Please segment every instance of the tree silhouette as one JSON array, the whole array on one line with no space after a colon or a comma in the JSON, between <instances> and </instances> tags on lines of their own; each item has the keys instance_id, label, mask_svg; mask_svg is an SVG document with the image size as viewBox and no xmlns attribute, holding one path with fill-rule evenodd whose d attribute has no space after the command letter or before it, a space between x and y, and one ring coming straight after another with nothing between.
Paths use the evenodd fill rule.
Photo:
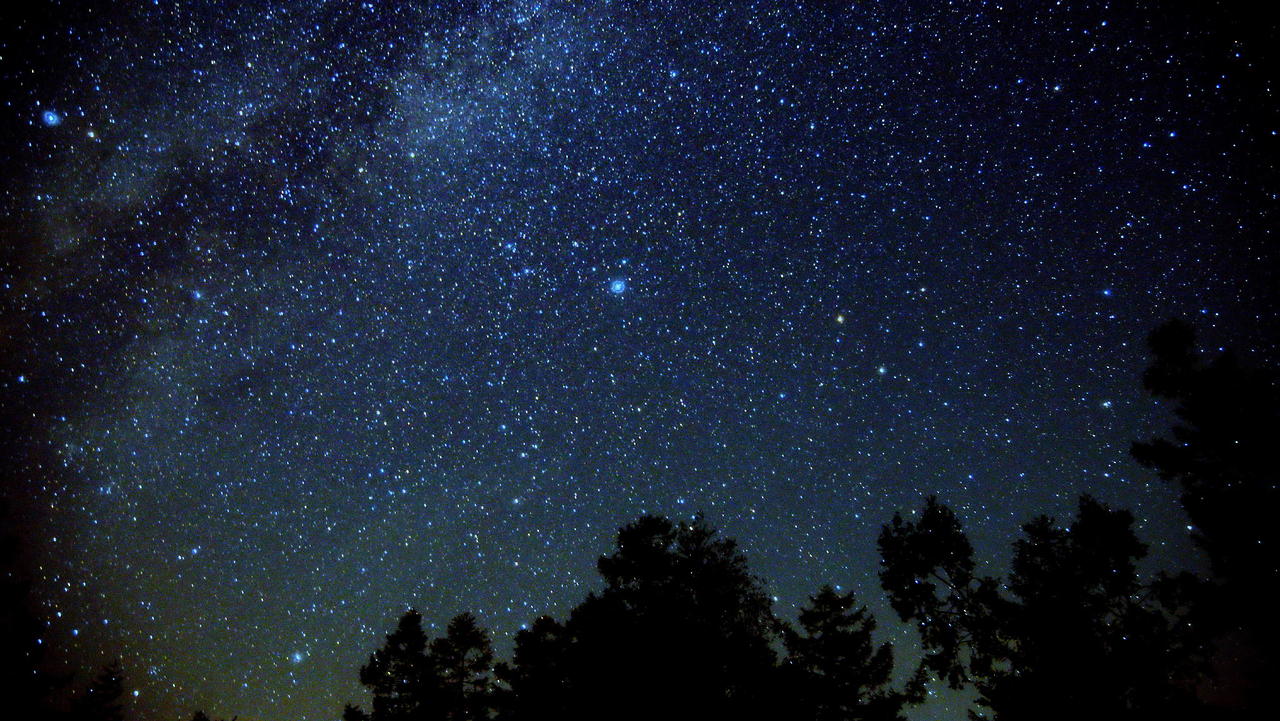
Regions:
<instances>
[{"instance_id":1,"label":"tree silhouette","mask_svg":"<svg viewBox=\"0 0 1280 721\"><path fill-rule=\"evenodd\" d=\"M474 616L468 612L453 618L448 625L446 636L432 641L429 646L432 677L427 687L431 695L426 718L447 721L458 721L488 718L492 700L492 681L489 675L493 665L493 653L487 633L478 625Z\"/></svg>"},{"instance_id":2,"label":"tree silhouette","mask_svg":"<svg viewBox=\"0 0 1280 721\"><path fill-rule=\"evenodd\" d=\"M91 682L82 695L73 701L71 717L75 721L123 721L124 677L118 660L102 669L98 676Z\"/></svg>"},{"instance_id":3,"label":"tree silhouette","mask_svg":"<svg viewBox=\"0 0 1280 721\"><path fill-rule=\"evenodd\" d=\"M416 721L423 716L427 695L425 687L429 670L426 655L427 638L421 627L421 614L411 609L401 617L395 630L387 636L384 646L372 654L367 664L360 669L360 682L370 690L372 697L372 711L368 715L357 706L347 705L343 717L348 721L368 719L375 721Z\"/></svg>"},{"instance_id":4,"label":"tree silhouette","mask_svg":"<svg viewBox=\"0 0 1280 721\"><path fill-rule=\"evenodd\" d=\"M444 636L431 641L422 630L420 614L410 610L360 671L361 682L372 691L372 711L348 705L342 714L347 721L469 721L496 717L501 721L584 721L588 719L778 719L897 721L906 702L920 700L892 688L893 654L889 644L874 644L875 621L866 608L857 606L853 596L824 587L801 613L799 632L776 619L762 581L752 574L734 539L720 537L701 517L680 524L657 516L644 516L618 530L615 550L596 563L604 584L572 610L565 624L544 615L516 635L512 661L495 665L488 636L470 613L453 618ZM778 666L777 648L787 649L786 664Z\"/></svg>"},{"instance_id":5,"label":"tree silhouette","mask_svg":"<svg viewBox=\"0 0 1280 721\"><path fill-rule=\"evenodd\" d=\"M1144 385L1152 395L1172 402L1177 421L1168 437L1133 444L1134 459L1181 486L1181 501L1194 527L1193 538L1207 552L1215 574L1231 586L1262 590L1280 583L1280 524L1275 524L1272 511L1280 501L1280 489L1273 457L1275 440L1280 437L1280 383L1274 370L1242 367L1230 351L1204 363L1196 352L1194 330L1183 321L1169 321L1152 333L1148 342L1154 359L1144 375Z\"/></svg>"},{"instance_id":6,"label":"tree silhouette","mask_svg":"<svg viewBox=\"0 0 1280 721\"><path fill-rule=\"evenodd\" d=\"M33 609L29 580L18 560L19 554L18 540L6 530L0 537L0 695L15 718L38 718L50 715L49 698L54 691L66 685L70 678L52 675L41 667L46 647L41 638L44 626ZM7 526L11 520L6 508L0 503L0 518Z\"/></svg>"},{"instance_id":7,"label":"tree silhouette","mask_svg":"<svg viewBox=\"0 0 1280 721\"><path fill-rule=\"evenodd\" d=\"M883 529L878 541L882 567L880 578L892 606L903 621L914 622L921 637L923 654L919 670L944 680L953 688L960 688L992 673L994 663L1003 657L1005 646L1000 640L997 619L1002 616L1007 602L1000 596L996 580L976 575L972 548L953 512L929 496L918 521L909 523L896 513L891 524Z\"/></svg>"},{"instance_id":8,"label":"tree silhouette","mask_svg":"<svg viewBox=\"0 0 1280 721\"><path fill-rule=\"evenodd\" d=\"M787 685L790 716L821 721L863 720L868 721L896 721L904 718L900 712L908 696L889 687L894 665L891 644L874 645L872 637L876 622L865 606L856 609L853 593L840 593L825 585L798 616L803 634L789 628L785 630Z\"/></svg>"},{"instance_id":9,"label":"tree silhouette","mask_svg":"<svg viewBox=\"0 0 1280 721\"><path fill-rule=\"evenodd\" d=\"M499 718L503 721L518 721L522 719L540 719L565 718L568 710L568 680L565 665L569 640L564 626L548 616L541 616L527 629L519 631L515 637L515 647L511 664L500 663L496 670L497 677L506 687L498 693Z\"/></svg>"},{"instance_id":10,"label":"tree silhouette","mask_svg":"<svg viewBox=\"0 0 1280 721\"><path fill-rule=\"evenodd\" d=\"M616 718L763 718L776 700L776 644L780 627L760 580L752 576L734 540L720 537L700 518L679 525L659 516L644 516L619 530L615 552L597 561L605 587L575 607L564 625L544 616L518 635L512 664L499 664L498 676L505 686L499 695L499 717L505 720Z\"/></svg>"},{"instance_id":11,"label":"tree silhouette","mask_svg":"<svg viewBox=\"0 0 1280 721\"><path fill-rule=\"evenodd\" d=\"M1128 511L1111 509L1087 496L1081 497L1076 521L1068 528L1061 528L1044 515L1024 526L1024 538L1016 542L1009 588L1018 599L1004 625L1004 633L1011 639L1010 668L1016 672L1003 678L995 702L1009 709L1018 709L1017 718L1032 718L1042 711L1044 698L1052 698L1060 713L1077 718L1104 709L1133 713L1158 713L1169 718L1195 707L1187 682L1193 679L1199 657L1198 637L1160 606L1163 579L1144 585L1137 577L1136 564L1148 551L1132 532L1133 517Z\"/></svg>"},{"instance_id":12,"label":"tree silhouette","mask_svg":"<svg viewBox=\"0 0 1280 721\"><path fill-rule=\"evenodd\" d=\"M1133 444L1133 458L1181 488L1180 500L1192 524L1192 537L1208 557L1215 579L1197 606L1197 622L1219 633L1218 671L1228 683L1242 685L1235 694L1259 694L1253 698L1227 698L1227 702L1269 706L1266 689L1277 668L1275 645L1280 642L1280 621L1274 611L1274 589L1280 582L1280 524L1275 523L1274 510L1280 502L1280 486L1272 457L1275 440L1280 437L1280 375L1272 368L1243 367L1232 353L1226 351L1206 361L1197 350L1194 330L1185 322L1173 320L1156 329L1148 340L1153 359L1143 378L1147 391L1172 405L1176 420L1168 437Z\"/></svg>"},{"instance_id":13,"label":"tree silhouette","mask_svg":"<svg viewBox=\"0 0 1280 721\"><path fill-rule=\"evenodd\" d=\"M488 718L492 700L492 684L489 674L492 669L493 654L487 634L468 612L451 619L444 637L429 641L422 629L420 613L411 609L402 616L395 631L388 635L384 646L372 654L368 663L360 669L360 680L372 693L372 709L369 713L350 703L344 709L343 718L347 721L469 721Z\"/></svg>"},{"instance_id":14,"label":"tree silhouette","mask_svg":"<svg viewBox=\"0 0 1280 721\"><path fill-rule=\"evenodd\" d=\"M1157 717L1190 718L1199 711L1191 689L1201 663L1201 637L1177 615L1175 584L1163 576L1145 585L1138 580L1135 563L1147 553L1132 531L1132 515L1083 496L1075 522L1065 529L1044 515L1023 526L1024 536L1016 544L1006 595L996 579L975 574L972 550L954 514L931 497L917 522L905 522L899 514L881 533L882 582L898 615L917 626L925 653L921 667L957 688L972 684L982 703L1000 720Z\"/></svg>"},{"instance_id":15,"label":"tree silhouette","mask_svg":"<svg viewBox=\"0 0 1280 721\"><path fill-rule=\"evenodd\" d=\"M733 539L719 538L700 516L691 523L676 524L665 518L645 516L619 530L616 551L597 562L606 587L600 594L592 594L572 612L567 627L571 638L568 655L571 718L597 717L602 713L624 713L633 718L687 718L752 717L768 702L777 657L772 645L779 626L761 582L751 574Z\"/></svg>"}]
</instances>

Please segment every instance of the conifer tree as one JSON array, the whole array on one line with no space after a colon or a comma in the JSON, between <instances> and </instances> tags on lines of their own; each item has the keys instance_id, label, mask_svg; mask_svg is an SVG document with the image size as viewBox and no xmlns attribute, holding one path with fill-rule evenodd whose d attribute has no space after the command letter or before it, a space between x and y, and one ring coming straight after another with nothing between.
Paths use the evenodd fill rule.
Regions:
<instances>
[{"instance_id":1,"label":"conifer tree","mask_svg":"<svg viewBox=\"0 0 1280 721\"><path fill-rule=\"evenodd\" d=\"M541 616L528 628L516 633L514 654L510 664L500 663L495 672L506 689L499 692L499 718L505 721L563 718L567 715L568 695L568 680L565 665L569 639L564 626L548 616Z\"/></svg>"},{"instance_id":2,"label":"conifer tree","mask_svg":"<svg viewBox=\"0 0 1280 721\"><path fill-rule=\"evenodd\" d=\"M384 646L372 654L367 664L360 669L360 682L370 690L372 697L372 712L367 715L357 706L348 706L344 711L344 719L355 721L368 717L375 721L419 721L425 711L428 678L431 670L426 654L427 639L421 625L421 614L411 609L401 617L395 630L387 636Z\"/></svg>"},{"instance_id":3,"label":"conifer tree","mask_svg":"<svg viewBox=\"0 0 1280 721\"><path fill-rule=\"evenodd\" d=\"M429 645L433 691L428 717L445 721L476 721L488 718L493 701L492 670L494 657L487 633L470 613L463 613L453 618L448 625L445 637L434 640Z\"/></svg>"},{"instance_id":4,"label":"conifer tree","mask_svg":"<svg viewBox=\"0 0 1280 721\"><path fill-rule=\"evenodd\" d=\"M115 661L102 669L85 690L73 703L72 714L73 721L124 721L124 678L119 661Z\"/></svg>"},{"instance_id":5,"label":"conifer tree","mask_svg":"<svg viewBox=\"0 0 1280 721\"><path fill-rule=\"evenodd\" d=\"M1280 474L1273 460L1274 444L1280 436L1280 375L1274 366L1254 367L1242 364L1230 350L1208 358L1197 349L1194 330L1184 322L1174 320L1156 329L1149 338L1152 360L1142 379L1148 392L1171 405L1176 420L1168 435L1133 444L1133 458L1179 487L1181 503L1188 516L1193 540L1207 555L1213 575L1212 581L1197 588L1183 580L1177 592L1194 597L1195 624L1216 635L1218 676L1229 677L1227 687L1236 687L1221 700L1255 710L1271 706L1270 685L1280 665L1280 617L1274 612L1274 588L1280 584L1280 525L1274 521L1274 510L1280 502Z\"/></svg>"},{"instance_id":6,"label":"conifer tree","mask_svg":"<svg viewBox=\"0 0 1280 721\"><path fill-rule=\"evenodd\" d=\"M777 659L772 645L779 627L761 581L752 575L734 540L721 537L700 518L678 525L665 518L645 516L618 531L617 550L597 563L606 586L574 609L566 626L568 631L567 666L570 718L596 717L603 709L622 708L634 717L675 718L757 717L774 696L772 687Z\"/></svg>"},{"instance_id":7,"label":"conifer tree","mask_svg":"<svg viewBox=\"0 0 1280 721\"><path fill-rule=\"evenodd\" d=\"M919 630L925 654L921 669L957 688L972 686L983 704L1001 721L1095 718L1193 718L1200 711L1192 690L1203 664L1202 638L1181 621L1180 609L1164 605L1166 578L1142 583L1135 568L1148 549L1134 537L1132 515L1083 496L1074 523L1064 528L1044 515L1023 526L1024 537L1015 543L1012 571L1006 584L976 573L971 548L954 514L931 497L918 521L905 521L899 514L881 533L882 582L896 611Z\"/></svg>"},{"instance_id":8,"label":"conifer tree","mask_svg":"<svg viewBox=\"0 0 1280 721\"><path fill-rule=\"evenodd\" d=\"M876 626L874 618L865 606L856 609L853 593L839 593L830 586L824 586L799 615L801 633L789 628L784 633L787 655L784 668L788 673L788 704L794 717L819 721L899 721L907 696L892 689L893 649L887 642L876 647L872 637Z\"/></svg>"}]
</instances>

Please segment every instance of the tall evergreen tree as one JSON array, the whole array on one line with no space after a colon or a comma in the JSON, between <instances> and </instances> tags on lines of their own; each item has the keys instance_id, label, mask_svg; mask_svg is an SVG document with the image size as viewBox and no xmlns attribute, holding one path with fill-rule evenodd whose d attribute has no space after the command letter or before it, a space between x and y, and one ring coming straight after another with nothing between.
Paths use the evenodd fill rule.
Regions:
<instances>
[{"instance_id":1,"label":"tall evergreen tree","mask_svg":"<svg viewBox=\"0 0 1280 721\"><path fill-rule=\"evenodd\" d=\"M430 686L432 691L427 718L443 721L477 721L489 718L493 700L492 671L494 655L486 631L480 627L472 613L463 613L452 619L448 625L446 636L432 641L429 646L432 675Z\"/></svg>"},{"instance_id":2,"label":"tall evergreen tree","mask_svg":"<svg viewBox=\"0 0 1280 721\"><path fill-rule=\"evenodd\" d=\"M922 667L958 688L973 685L981 702L1000 720L1106 718L1193 718L1199 710L1191 691L1201 660L1200 637L1162 603L1167 578L1144 584L1137 579L1136 563L1147 551L1132 533L1132 516L1082 496L1076 521L1064 529L1045 516L1023 526L1024 537L1017 542L1006 595L997 579L976 575L969 543L951 511L930 498L918 522L906 522L899 515L881 532L882 582L898 615L918 627L925 653Z\"/></svg>"},{"instance_id":3,"label":"tall evergreen tree","mask_svg":"<svg viewBox=\"0 0 1280 721\"><path fill-rule=\"evenodd\" d=\"M387 636L384 646L372 654L367 664L360 669L360 682L370 690L372 697L372 711L369 715L356 706L348 706L344 711L344 720L355 721L370 718L374 721L420 721L426 710L428 680L431 670L426 654L427 639L421 625L421 614L411 609L401 617L395 630Z\"/></svg>"},{"instance_id":4,"label":"tall evergreen tree","mask_svg":"<svg viewBox=\"0 0 1280 721\"><path fill-rule=\"evenodd\" d=\"M1229 351L1207 359L1197 350L1194 330L1184 322L1174 320L1153 331L1148 342L1153 358L1143 378L1147 391L1170 404L1176 419L1169 436L1133 444L1133 458L1181 488L1180 500L1191 522L1193 539L1209 558L1214 578L1199 595L1196 622L1217 634L1218 701L1257 710L1271 705L1269 686L1280 667L1280 619L1274 611L1274 588L1280 585L1280 526L1272 517L1280 499L1280 472L1273 460L1274 443L1280 436L1280 375L1274 367L1246 367Z\"/></svg>"},{"instance_id":5,"label":"tall evergreen tree","mask_svg":"<svg viewBox=\"0 0 1280 721\"><path fill-rule=\"evenodd\" d=\"M569 639L564 626L547 615L535 620L532 625L516 634L512 663L498 665L496 675L505 686L505 690L499 693L499 718L503 721L516 721L561 718L566 718L569 703L567 671L565 667Z\"/></svg>"},{"instance_id":6,"label":"tall evergreen tree","mask_svg":"<svg viewBox=\"0 0 1280 721\"><path fill-rule=\"evenodd\" d=\"M889 645L873 645L874 621L864 607L855 609L852 596L825 589L802 615L803 633L790 632L772 614L772 602L732 539L722 538L700 518L679 524L665 518L645 516L619 530L616 551L597 562L605 586L575 607L564 625L546 616L518 634L512 663L494 665L488 637L469 613L454 618L444 637L427 642L415 614L409 614L362 670L362 679L375 693L372 714L348 705L343 717L350 721L488 719L493 713L501 721L585 721L589 719L800 719L897 719L908 696L889 688L893 659ZM788 683L776 660L780 640L789 650L792 697L782 697Z\"/></svg>"},{"instance_id":7,"label":"tall evergreen tree","mask_svg":"<svg viewBox=\"0 0 1280 721\"><path fill-rule=\"evenodd\" d=\"M572 612L568 624L567 669L571 719L623 714L630 718L756 718L769 701L776 660L773 644L779 626L761 582L751 574L733 539L720 538L701 518L677 525L664 518L646 516L619 530L616 551L597 563L606 587L598 594L592 594Z\"/></svg>"},{"instance_id":8,"label":"tall evergreen tree","mask_svg":"<svg viewBox=\"0 0 1280 721\"><path fill-rule=\"evenodd\" d=\"M492 672L493 654L487 634L470 613L461 614L450 621L445 637L429 640L421 627L421 614L411 609L401 617L395 631L388 635L386 642L360 670L360 680L372 693L372 709L369 713L354 705L346 705L343 714L344 721L476 721L489 718L493 700Z\"/></svg>"},{"instance_id":9,"label":"tall evergreen tree","mask_svg":"<svg viewBox=\"0 0 1280 721\"><path fill-rule=\"evenodd\" d=\"M6 529L0 537L0 695L15 718L37 718L50 716L49 703L51 694L70 680L52 675L42 668L46 646L42 641L44 625L34 611L29 582L18 561L19 549L17 539ZM10 520L5 508L0 504L0 521L7 525Z\"/></svg>"},{"instance_id":10,"label":"tall evergreen tree","mask_svg":"<svg viewBox=\"0 0 1280 721\"><path fill-rule=\"evenodd\" d=\"M909 523L896 513L891 524L883 529L878 541L881 558L880 579L894 609L903 621L914 622L920 635L923 651L919 672L942 678L951 688L959 689L992 672L992 664L1003 656L1005 645L1000 641L997 620L1004 615L1007 602L1000 596L996 580L976 574L972 547L953 511L929 496L918 520Z\"/></svg>"},{"instance_id":11,"label":"tall evergreen tree","mask_svg":"<svg viewBox=\"0 0 1280 721\"><path fill-rule=\"evenodd\" d=\"M1154 359L1144 375L1144 386L1154 396L1171 402L1177 420L1168 438L1158 438L1132 446L1137 461L1159 472L1160 477L1180 484L1182 504L1193 524L1193 537L1208 555L1216 575L1246 598L1260 599L1268 609L1273 605L1266 591L1280 583L1280 524L1275 523L1272 512L1280 503L1280 473L1274 460L1274 446L1280 435L1280 379L1273 369L1243 367L1232 353L1225 352L1206 362L1196 350L1194 329L1182 321L1170 321L1153 332L1148 342Z\"/></svg>"},{"instance_id":12,"label":"tall evergreen tree","mask_svg":"<svg viewBox=\"0 0 1280 721\"><path fill-rule=\"evenodd\" d=\"M1128 511L1114 510L1088 496L1081 497L1076 521L1064 529L1044 515L1023 526L1025 537L1017 541L1008 586L1018 602L1012 605L1001 629L1012 640L1009 656L1011 673L1001 679L992 699L1017 718L1033 718L1042 713L1043 699L1053 697L1059 713L1077 718L1106 708L1127 714L1159 714L1168 719L1196 707L1189 686L1200 666L1199 638L1161 605L1161 581L1142 583L1135 564L1147 555L1147 547L1132 533L1133 517Z\"/></svg>"},{"instance_id":13,"label":"tall evergreen tree","mask_svg":"<svg viewBox=\"0 0 1280 721\"><path fill-rule=\"evenodd\" d=\"M118 660L102 669L81 695L74 700L72 707L72 718L76 721L124 721L124 677Z\"/></svg>"},{"instance_id":14,"label":"tall evergreen tree","mask_svg":"<svg viewBox=\"0 0 1280 721\"><path fill-rule=\"evenodd\" d=\"M788 629L784 633L787 655L784 668L788 673L788 704L792 717L820 721L899 721L907 696L892 689L893 655L891 644L874 645L875 620L865 606L856 609L853 593L840 593L825 585L800 613L799 620L802 632Z\"/></svg>"}]
</instances>

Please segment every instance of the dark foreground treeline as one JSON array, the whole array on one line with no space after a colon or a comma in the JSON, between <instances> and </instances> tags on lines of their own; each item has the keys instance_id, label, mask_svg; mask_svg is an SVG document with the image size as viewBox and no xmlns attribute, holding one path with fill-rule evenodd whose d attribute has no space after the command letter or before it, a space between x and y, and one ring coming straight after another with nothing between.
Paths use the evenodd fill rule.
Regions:
<instances>
[{"instance_id":1,"label":"dark foreground treeline","mask_svg":"<svg viewBox=\"0 0 1280 721\"><path fill-rule=\"evenodd\" d=\"M619 530L615 550L597 563L604 588L587 596L562 621L542 616L516 635L512 659L496 663L488 634L471 614L457 615L440 638L426 636L418 612L410 610L358 672L371 701L344 709L344 721L519 721L609 719L787 719L823 721L901 719L907 706L922 702L931 681L970 691L984 717L1005 721L1073 719L1253 719L1269 710L1278 641L1274 589L1280 585L1280 558L1277 554L1277 476L1267 454L1280 438L1280 396L1275 369L1244 368L1229 354L1202 360L1187 325L1170 322L1151 335L1153 361L1143 379L1148 392L1171 403L1178 420L1168 437L1134 444L1133 457L1179 487L1193 539L1210 560L1210 578L1161 573L1146 579L1136 569L1148 548L1134 535L1132 514L1082 496L1075 518L1062 522L1043 516L1024 524L1007 578L984 574L955 513L932 498L907 516L897 515L879 533L880 583L898 617L917 629L923 655L908 683L896 683L894 649L872 640L876 621L855 594L822 587L792 623L778 619L762 582L753 576L733 540L721 537L701 518L685 523L647 515ZM95 680L70 714L75 721L120 721L123 686L117 666Z\"/></svg>"}]
</instances>

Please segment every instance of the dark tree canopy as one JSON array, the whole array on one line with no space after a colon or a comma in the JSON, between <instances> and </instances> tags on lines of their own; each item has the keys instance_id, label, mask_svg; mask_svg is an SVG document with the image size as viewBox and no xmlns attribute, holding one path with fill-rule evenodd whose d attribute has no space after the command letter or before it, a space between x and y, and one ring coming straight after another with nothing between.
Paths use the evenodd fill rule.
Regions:
<instances>
[{"instance_id":1,"label":"dark tree canopy","mask_svg":"<svg viewBox=\"0 0 1280 721\"><path fill-rule=\"evenodd\" d=\"M513 663L499 670L507 686L501 719L661 718L666 719L897 719L907 696L889 688L894 662L890 646L873 644L874 620L865 608L856 608L852 596L824 589L801 615L802 632L793 631L773 615L771 600L731 538L722 538L699 517L690 523L675 523L665 518L645 516L619 530L616 551L597 563L606 586L576 607L565 625L544 616L518 635ZM779 666L776 651L785 642L787 661Z\"/></svg>"},{"instance_id":2,"label":"dark tree canopy","mask_svg":"<svg viewBox=\"0 0 1280 721\"><path fill-rule=\"evenodd\" d=\"M1200 658L1197 637L1171 618L1161 598L1159 582L1143 583L1138 577L1136 562L1147 555L1147 547L1134 536L1132 513L1111 509L1086 495L1080 499L1076 520L1066 529L1044 515L1023 526L1024 537L1017 542L1008 587L1016 599L1001 629L1010 640L1009 674L1001 680L992 702L1017 711L1012 717L1030 719L1043 712L1044 698L1054 698L1063 715L1077 718L1099 709L1113 709L1118 713L1158 713L1167 719L1195 705L1187 684L1175 683L1192 678Z\"/></svg>"},{"instance_id":3,"label":"dark tree canopy","mask_svg":"<svg viewBox=\"0 0 1280 721\"><path fill-rule=\"evenodd\" d=\"M991 671L992 664L1003 655L1003 646L999 641L996 620L1002 616L1006 602L999 594L995 579L976 576L972 547L953 511L929 497L918 521L906 522L898 513L880 535L878 543L882 559L881 581L893 607L903 621L914 623L921 636L923 651L921 669L943 679L953 688L960 688Z\"/></svg>"},{"instance_id":4,"label":"dark tree canopy","mask_svg":"<svg viewBox=\"0 0 1280 721\"><path fill-rule=\"evenodd\" d=\"M446 636L433 640L429 646L429 666L432 674L427 685L430 697L428 718L455 721L488 718L491 703L493 654L487 632L479 626L475 617L469 613L463 613L453 618L447 627Z\"/></svg>"},{"instance_id":5,"label":"dark tree canopy","mask_svg":"<svg viewBox=\"0 0 1280 721\"><path fill-rule=\"evenodd\" d=\"M41 667L46 646L40 642L44 627L33 609L28 578L18 562L19 549L15 538L6 533L0 536L0 693L6 701L6 706L15 718L36 718L48 716L50 695L68 680L50 675ZM8 522L7 514L0 507L0 522Z\"/></svg>"},{"instance_id":6,"label":"dark tree canopy","mask_svg":"<svg viewBox=\"0 0 1280 721\"><path fill-rule=\"evenodd\" d=\"M773 615L771 599L732 539L721 537L700 518L686 524L647 515L619 530L615 551L597 562L605 586L574 608L565 624L544 616L517 634L512 662L496 665L494 683L486 677L492 655L469 615L456 618L446 638L427 644L434 674L449 688L469 689L474 703L460 706L477 719L481 708L492 709L501 721L620 719L897 719L907 696L889 688L894 660L890 646L873 644L874 618L849 595L823 590L801 617L803 632L793 632ZM779 666L777 651L786 642L788 662ZM348 708L348 719L367 719L358 709Z\"/></svg>"},{"instance_id":7,"label":"dark tree canopy","mask_svg":"<svg viewBox=\"0 0 1280 721\"><path fill-rule=\"evenodd\" d=\"M425 699L424 687L428 671L428 663L425 655L427 640L421 626L421 615L415 610L409 610L401 618L395 631L388 635L384 646L372 654L367 664L360 669L360 682L370 690L372 697L372 710L370 716L374 721L413 721L421 716ZM364 714L356 707L348 707L343 718L352 719L364 718Z\"/></svg>"},{"instance_id":8,"label":"dark tree canopy","mask_svg":"<svg viewBox=\"0 0 1280 721\"><path fill-rule=\"evenodd\" d=\"M1177 420L1168 436L1133 445L1133 455L1140 463L1157 471L1161 477L1179 484L1182 503L1192 523L1194 540L1206 551L1216 576L1229 585L1240 589L1240 598L1255 598L1273 607L1268 590L1280 583L1280 526L1273 517L1280 500L1280 477L1275 460L1275 445L1280 438L1280 383L1274 370L1243 367L1232 353L1225 352L1205 362L1196 351L1194 330L1182 321L1170 321L1153 332L1148 342L1154 359L1144 375L1144 385L1152 395L1170 402Z\"/></svg>"},{"instance_id":9,"label":"dark tree canopy","mask_svg":"<svg viewBox=\"0 0 1280 721\"><path fill-rule=\"evenodd\" d=\"M569 704L567 668L568 635L564 626L548 616L541 616L528 628L516 633L515 647L511 664L499 664L496 673L507 689L499 694L499 719L524 719L565 718Z\"/></svg>"},{"instance_id":10,"label":"dark tree canopy","mask_svg":"<svg viewBox=\"0 0 1280 721\"><path fill-rule=\"evenodd\" d=\"M890 687L893 668L893 653L890 644L875 645L872 638L876 623L865 606L856 608L853 593L839 593L829 586L824 586L799 615L800 631L788 629L784 632L787 654L785 665L787 704L796 717L824 721L897 721L904 718L900 712L908 697Z\"/></svg>"},{"instance_id":11,"label":"dark tree canopy","mask_svg":"<svg viewBox=\"0 0 1280 721\"><path fill-rule=\"evenodd\" d=\"M1179 486L1181 502L1192 524L1193 538L1208 557L1214 577L1193 605L1196 622L1218 634L1215 661L1219 675L1226 678L1224 703L1259 708L1271 705L1270 690L1278 665L1275 649L1280 640L1280 619L1276 615L1274 589L1280 585L1280 524L1275 521L1275 510L1280 501L1280 472L1274 459L1275 444L1280 438L1280 376L1274 367L1248 367L1228 351L1206 360L1197 350L1194 330L1182 321L1170 321L1152 333L1148 342L1153 358L1143 380L1149 393L1170 403L1176 420L1168 436L1133 444L1133 458Z\"/></svg>"},{"instance_id":12,"label":"dark tree canopy","mask_svg":"<svg viewBox=\"0 0 1280 721\"><path fill-rule=\"evenodd\" d=\"M636 717L686 718L739 717L757 712L770 698L767 691L777 659L773 646L778 626L762 582L751 574L733 539L721 538L701 519L679 525L664 518L647 516L619 530L616 551L597 563L606 586L574 609L566 626L570 639L566 655L571 704L570 718L596 717L609 709L622 709Z\"/></svg>"},{"instance_id":13,"label":"dark tree canopy","mask_svg":"<svg viewBox=\"0 0 1280 721\"><path fill-rule=\"evenodd\" d=\"M1007 584L975 574L971 548L953 512L930 498L919 521L907 522L897 515L881 534L882 582L900 616L918 627L926 654L921 667L959 687L971 684L997 719L1190 718L1198 706L1191 688L1201 660L1199 638L1162 602L1169 580L1164 578L1145 584L1138 580L1135 563L1147 553L1132 531L1133 517L1086 496L1081 498L1077 518L1071 526L1063 528L1044 516L1023 526L1023 538L1015 543L1013 565Z\"/></svg>"},{"instance_id":14,"label":"dark tree canopy","mask_svg":"<svg viewBox=\"0 0 1280 721\"><path fill-rule=\"evenodd\" d=\"M73 703L71 718L75 721L124 721L124 678L120 663L117 661L102 669L80 696Z\"/></svg>"},{"instance_id":15,"label":"dark tree canopy","mask_svg":"<svg viewBox=\"0 0 1280 721\"><path fill-rule=\"evenodd\" d=\"M342 716L347 721L469 721L489 718L492 701L490 673L492 669L493 655L487 634L470 613L459 614L449 624L445 636L429 641L421 626L421 615L415 610L409 610L401 618L395 631L388 635L386 642L360 670L360 680L372 694L372 710L367 713L357 706L347 705Z\"/></svg>"}]
</instances>

